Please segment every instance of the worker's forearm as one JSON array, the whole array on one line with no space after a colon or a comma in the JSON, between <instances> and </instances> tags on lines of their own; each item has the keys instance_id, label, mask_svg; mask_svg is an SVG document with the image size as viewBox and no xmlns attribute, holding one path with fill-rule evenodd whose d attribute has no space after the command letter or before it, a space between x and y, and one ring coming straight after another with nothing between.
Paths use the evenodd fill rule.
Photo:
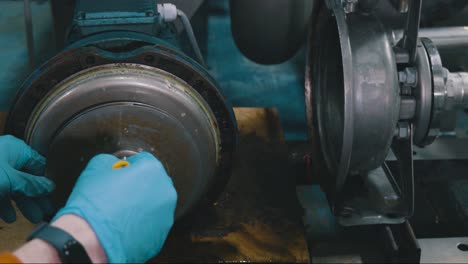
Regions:
<instances>
[{"instance_id":1,"label":"worker's forearm","mask_svg":"<svg viewBox=\"0 0 468 264\"><path fill-rule=\"evenodd\" d=\"M95 263L102 263L107 262L107 257L96 235L89 224L83 219L74 215L63 215L51 224L66 231L82 244L91 259ZM28 263L32 262L41 263L56 263L60 262L59 256L54 248L46 242L38 239L34 239L23 246L13 253L23 262Z\"/></svg>"}]
</instances>

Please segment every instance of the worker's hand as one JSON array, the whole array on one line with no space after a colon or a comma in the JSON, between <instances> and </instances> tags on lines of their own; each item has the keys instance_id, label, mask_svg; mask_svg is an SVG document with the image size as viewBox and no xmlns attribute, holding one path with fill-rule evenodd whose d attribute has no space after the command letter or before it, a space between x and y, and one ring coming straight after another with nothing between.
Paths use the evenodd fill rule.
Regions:
<instances>
[{"instance_id":1,"label":"worker's hand","mask_svg":"<svg viewBox=\"0 0 468 264\"><path fill-rule=\"evenodd\" d=\"M106 253L109 263L121 263L125 262L138 263L143 262L156 255L160 250L172 226L177 199L177 195L171 179L167 174L162 164L151 154L144 152L127 159L128 165L114 156L105 154L98 155L91 160L79 178L65 207L58 212L56 218L66 214L75 214L85 219L93 229Z\"/></svg>"},{"instance_id":2,"label":"worker's hand","mask_svg":"<svg viewBox=\"0 0 468 264\"><path fill-rule=\"evenodd\" d=\"M45 160L42 156L32 149L23 141L12 136L9 135L0 137L0 218L6 222L11 223L16 220L16 214L10 200L14 200L18 208L27 219L34 223L42 221L45 215L51 214L53 209L50 203L44 196L50 193L55 187L51 181L44 177L33 175L40 175L44 172Z\"/></svg>"}]
</instances>

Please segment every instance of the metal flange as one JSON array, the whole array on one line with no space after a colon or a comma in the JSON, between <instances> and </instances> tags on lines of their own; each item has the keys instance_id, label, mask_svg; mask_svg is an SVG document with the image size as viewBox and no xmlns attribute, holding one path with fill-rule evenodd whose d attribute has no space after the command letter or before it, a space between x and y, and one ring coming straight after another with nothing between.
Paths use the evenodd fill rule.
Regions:
<instances>
[{"instance_id":1,"label":"metal flange","mask_svg":"<svg viewBox=\"0 0 468 264\"><path fill-rule=\"evenodd\" d=\"M429 132L432 118L432 112L434 100L433 92L433 85L438 83L438 78L431 76L431 72L437 72L437 68L431 69L430 61L425 48L421 42L418 43L417 51L416 64L418 80L417 85L414 90L414 94L416 101L416 108L415 117L413 121L414 127L413 140L415 145L422 146L430 144L433 140L435 138L434 131Z\"/></svg>"}]
</instances>

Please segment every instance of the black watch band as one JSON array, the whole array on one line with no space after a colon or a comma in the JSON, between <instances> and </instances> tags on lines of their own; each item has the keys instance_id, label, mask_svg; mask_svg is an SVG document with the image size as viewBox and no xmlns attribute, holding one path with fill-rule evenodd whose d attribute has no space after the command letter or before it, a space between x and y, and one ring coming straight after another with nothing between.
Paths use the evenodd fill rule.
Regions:
<instances>
[{"instance_id":1,"label":"black watch band","mask_svg":"<svg viewBox=\"0 0 468 264\"><path fill-rule=\"evenodd\" d=\"M28 238L27 241L34 239L40 239L48 243L54 247L57 251L59 256L62 263L91 263L91 260L85 250L83 246L73 237L62 229L43 223L34 229Z\"/></svg>"}]
</instances>

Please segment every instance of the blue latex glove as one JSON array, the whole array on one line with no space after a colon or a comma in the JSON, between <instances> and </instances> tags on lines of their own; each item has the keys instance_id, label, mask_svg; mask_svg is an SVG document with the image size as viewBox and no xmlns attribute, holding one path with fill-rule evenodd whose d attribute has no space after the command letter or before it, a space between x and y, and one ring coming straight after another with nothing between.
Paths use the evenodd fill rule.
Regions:
<instances>
[{"instance_id":1,"label":"blue latex glove","mask_svg":"<svg viewBox=\"0 0 468 264\"><path fill-rule=\"evenodd\" d=\"M91 160L79 178L65 207L58 212L55 219L65 214L74 214L83 218L88 222L95 232L108 257L108 261L114 263L121 263L125 262L138 263L143 262L158 254L172 226L177 199L177 195L171 179L167 174L162 164L151 154L144 152L133 156L127 159L129 165L121 168L116 168L117 164L124 162L111 155L102 154L95 157Z\"/></svg>"},{"instance_id":2,"label":"blue latex glove","mask_svg":"<svg viewBox=\"0 0 468 264\"><path fill-rule=\"evenodd\" d=\"M50 215L53 211L52 205L44 196L50 193L54 189L55 185L45 177L35 176L31 174L40 175L43 173L45 165L45 158L32 149L23 141L12 136L8 135L0 137L0 218L6 222L11 223L16 220L16 214L10 199L14 200L18 208L27 219L34 223L42 221L45 215ZM22 170L27 171L28 173L21 171Z\"/></svg>"}]
</instances>

